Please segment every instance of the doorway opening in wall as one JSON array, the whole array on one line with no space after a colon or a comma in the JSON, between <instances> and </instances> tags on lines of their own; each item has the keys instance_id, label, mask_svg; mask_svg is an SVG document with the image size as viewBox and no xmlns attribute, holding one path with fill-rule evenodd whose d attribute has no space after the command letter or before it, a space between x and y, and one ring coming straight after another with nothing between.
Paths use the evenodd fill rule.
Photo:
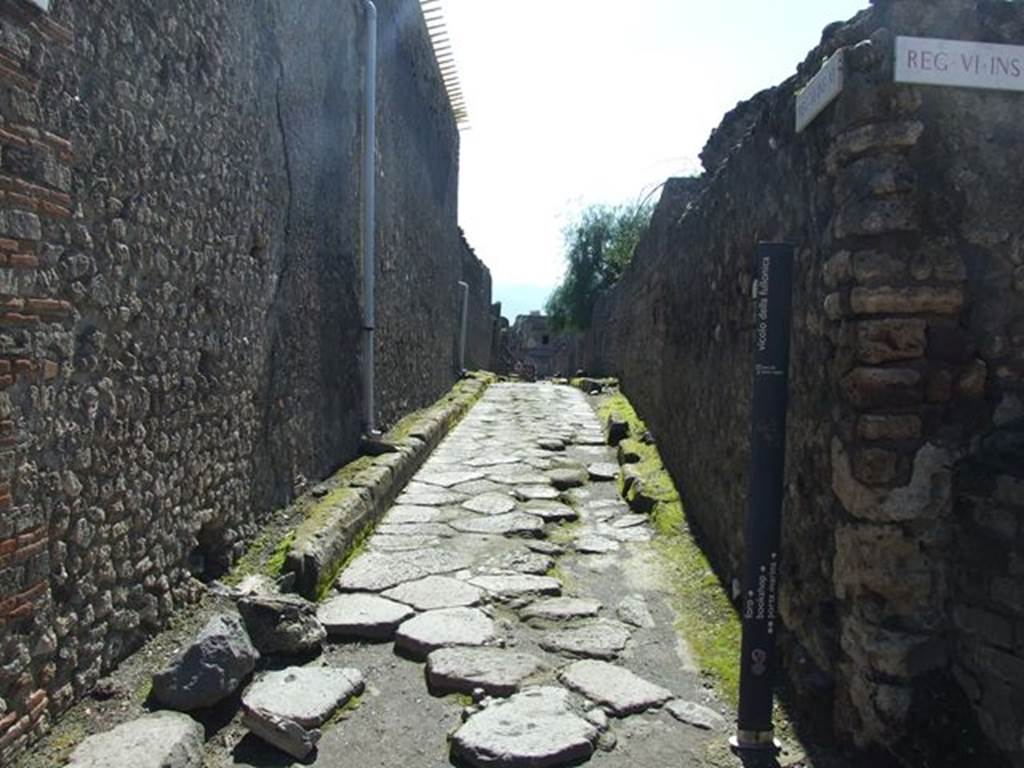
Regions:
<instances>
[{"instance_id":1,"label":"doorway opening in wall","mask_svg":"<svg viewBox=\"0 0 1024 768\"><path fill-rule=\"evenodd\" d=\"M550 341L550 337L548 335L544 335L542 338L542 345L546 346L549 345Z\"/></svg>"}]
</instances>

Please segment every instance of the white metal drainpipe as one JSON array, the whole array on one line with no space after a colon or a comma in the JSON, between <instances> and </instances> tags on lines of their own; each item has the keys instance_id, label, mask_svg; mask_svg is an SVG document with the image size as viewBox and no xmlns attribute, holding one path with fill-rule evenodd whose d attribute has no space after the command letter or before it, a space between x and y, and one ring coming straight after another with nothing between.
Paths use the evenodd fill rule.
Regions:
<instances>
[{"instance_id":1,"label":"white metal drainpipe","mask_svg":"<svg viewBox=\"0 0 1024 768\"><path fill-rule=\"evenodd\" d=\"M376 169L376 90L377 68L377 8L371 0L363 0L367 16L365 52L363 176L363 248L362 259L363 281L363 348L364 360L363 379L364 423L367 438L372 440L380 436L376 429L374 332L375 328L375 285Z\"/></svg>"},{"instance_id":2,"label":"white metal drainpipe","mask_svg":"<svg viewBox=\"0 0 1024 768\"><path fill-rule=\"evenodd\" d=\"M461 296L461 323L460 334L459 357L459 368L460 374L464 374L466 370L465 359L467 327L469 289L468 283L459 280L458 284L460 288Z\"/></svg>"}]
</instances>

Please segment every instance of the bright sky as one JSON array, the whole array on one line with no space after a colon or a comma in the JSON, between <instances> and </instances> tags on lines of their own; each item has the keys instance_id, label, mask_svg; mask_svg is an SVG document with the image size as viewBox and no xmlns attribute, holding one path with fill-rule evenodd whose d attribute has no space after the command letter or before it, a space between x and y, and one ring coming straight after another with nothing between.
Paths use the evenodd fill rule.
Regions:
<instances>
[{"instance_id":1,"label":"bright sky","mask_svg":"<svg viewBox=\"0 0 1024 768\"><path fill-rule=\"evenodd\" d=\"M668 177L700 171L698 155L712 129L736 103L787 78L819 40L822 29L832 21L849 18L868 5L868 0L443 0L472 128L461 135L460 221L472 246L492 270L495 300L502 301L506 318L538 308L562 274L563 227L571 216L590 203L627 203L645 195Z\"/></svg>"}]
</instances>

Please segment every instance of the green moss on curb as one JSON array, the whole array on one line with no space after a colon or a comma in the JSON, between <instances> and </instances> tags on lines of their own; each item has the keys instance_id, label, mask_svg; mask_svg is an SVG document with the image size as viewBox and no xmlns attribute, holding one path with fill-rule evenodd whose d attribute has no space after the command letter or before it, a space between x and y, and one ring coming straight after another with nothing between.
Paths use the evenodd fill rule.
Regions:
<instances>
[{"instance_id":1,"label":"green moss on curb","mask_svg":"<svg viewBox=\"0 0 1024 768\"><path fill-rule=\"evenodd\" d=\"M348 552L335 568L324 571L317 585L316 592L316 602L321 602L326 598L339 574L357 557L365 550L368 541L376 526L376 521L371 521L365 524L354 539Z\"/></svg>"},{"instance_id":2,"label":"green moss on curb","mask_svg":"<svg viewBox=\"0 0 1024 768\"><path fill-rule=\"evenodd\" d=\"M724 589L696 540L688 522L681 499L656 447L637 440L631 440L628 447L641 457L638 463L624 465L624 469L639 478L643 493L656 501L652 515L656 535L654 545L672 585L672 602L678 616L676 628L691 646L702 671L713 679L728 702L735 706L738 700L741 623ZM643 435L647 428L623 394L613 394L603 401L598 409L604 424L612 413L629 423L631 435Z\"/></svg>"},{"instance_id":3,"label":"green moss on curb","mask_svg":"<svg viewBox=\"0 0 1024 768\"><path fill-rule=\"evenodd\" d=\"M272 529L263 533L251 543L245 553L222 579L223 583L233 587L238 585L247 577L260 574L275 577L280 574L280 567L271 571L268 553L272 559L284 542L274 543L275 533ZM283 551L287 552L287 548Z\"/></svg>"},{"instance_id":4,"label":"green moss on curb","mask_svg":"<svg viewBox=\"0 0 1024 768\"><path fill-rule=\"evenodd\" d=\"M279 576L282 572L287 555L295 538L295 531L291 530L278 543L266 564L265 571L268 575L275 577Z\"/></svg>"}]
</instances>

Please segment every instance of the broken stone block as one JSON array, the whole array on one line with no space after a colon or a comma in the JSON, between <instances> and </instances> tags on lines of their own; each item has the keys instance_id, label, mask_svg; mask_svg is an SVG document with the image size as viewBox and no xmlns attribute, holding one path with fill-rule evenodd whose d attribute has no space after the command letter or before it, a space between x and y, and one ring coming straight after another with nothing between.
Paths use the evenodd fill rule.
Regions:
<instances>
[{"instance_id":1,"label":"broken stone block","mask_svg":"<svg viewBox=\"0 0 1024 768\"><path fill-rule=\"evenodd\" d=\"M269 713L279 718L287 719L307 729L316 727L326 722L338 708L345 705L352 697L361 694L364 688L364 679L361 671L350 668L316 667L289 667L285 669L263 673L246 691L242 698L242 704L248 711Z\"/></svg>"},{"instance_id":2,"label":"broken stone block","mask_svg":"<svg viewBox=\"0 0 1024 768\"><path fill-rule=\"evenodd\" d=\"M175 712L159 711L122 724L109 731L87 737L72 753L66 768L110 768L114 766L131 766L135 768L203 768L204 729L199 723L186 715Z\"/></svg>"},{"instance_id":3,"label":"broken stone block","mask_svg":"<svg viewBox=\"0 0 1024 768\"><path fill-rule=\"evenodd\" d=\"M559 674L559 678L566 686L598 704L611 714L620 717L641 712L664 704L672 698L672 693L641 678L628 670L603 661L583 660L571 665Z\"/></svg>"},{"instance_id":4,"label":"broken stone block","mask_svg":"<svg viewBox=\"0 0 1024 768\"><path fill-rule=\"evenodd\" d=\"M300 597L289 595L255 595L239 601L238 608L252 642L261 654L282 654L291 655L312 653L319 649L327 633L316 617L316 605Z\"/></svg>"},{"instance_id":5,"label":"broken stone block","mask_svg":"<svg viewBox=\"0 0 1024 768\"><path fill-rule=\"evenodd\" d=\"M724 730L727 724L725 718L713 710L698 703L680 700L673 700L666 705L667 711L679 721L703 730L714 730L719 731Z\"/></svg>"},{"instance_id":6,"label":"broken stone block","mask_svg":"<svg viewBox=\"0 0 1024 768\"><path fill-rule=\"evenodd\" d=\"M257 710L245 710L243 714L241 724L259 738L278 749L298 760L304 760L315 750L322 733L317 729L307 730L297 723L269 712Z\"/></svg>"},{"instance_id":7,"label":"broken stone block","mask_svg":"<svg viewBox=\"0 0 1024 768\"><path fill-rule=\"evenodd\" d=\"M153 676L153 695L158 702L171 709L189 711L211 706L235 692L255 667L259 655L238 617L227 613L212 618L199 633L193 642L164 669Z\"/></svg>"},{"instance_id":8,"label":"broken stone block","mask_svg":"<svg viewBox=\"0 0 1024 768\"><path fill-rule=\"evenodd\" d=\"M608 481L615 480L619 474L619 465L611 462L598 462L588 466L588 470L589 478L594 481Z\"/></svg>"},{"instance_id":9,"label":"broken stone block","mask_svg":"<svg viewBox=\"0 0 1024 768\"><path fill-rule=\"evenodd\" d=\"M552 486L559 490L566 490L584 485L588 479L588 474L586 470L582 468L564 468L548 471L547 476Z\"/></svg>"},{"instance_id":10,"label":"broken stone block","mask_svg":"<svg viewBox=\"0 0 1024 768\"><path fill-rule=\"evenodd\" d=\"M607 427L607 441L609 445L616 446L630 435L630 427L628 421L613 414L608 416Z\"/></svg>"}]
</instances>

